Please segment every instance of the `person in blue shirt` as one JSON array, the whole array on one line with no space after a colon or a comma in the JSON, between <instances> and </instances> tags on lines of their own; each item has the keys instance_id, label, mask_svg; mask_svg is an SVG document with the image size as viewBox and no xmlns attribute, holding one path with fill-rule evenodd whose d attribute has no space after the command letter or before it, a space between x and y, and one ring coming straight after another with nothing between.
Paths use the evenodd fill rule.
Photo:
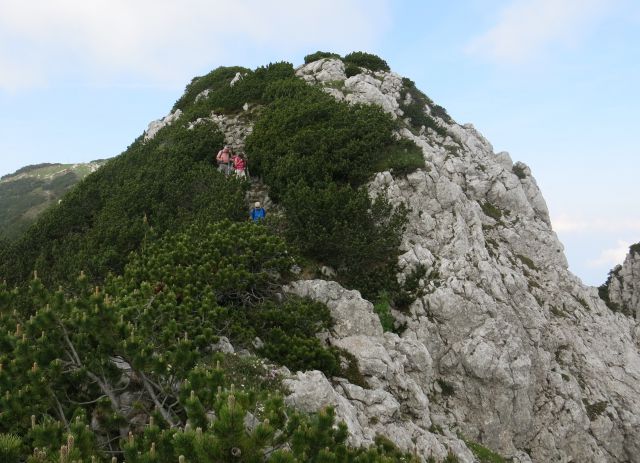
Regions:
<instances>
[{"instance_id":1,"label":"person in blue shirt","mask_svg":"<svg viewBox=\"0 0 640 463\"><path fill-rule=\"evenodd\" d=\"M266 214L265 208L261 207L261 202L255 202L254 206L255 207L251 209L250 214L250 218L255 222L257 222L265 218Z\"/></svg>"}]
</instances>

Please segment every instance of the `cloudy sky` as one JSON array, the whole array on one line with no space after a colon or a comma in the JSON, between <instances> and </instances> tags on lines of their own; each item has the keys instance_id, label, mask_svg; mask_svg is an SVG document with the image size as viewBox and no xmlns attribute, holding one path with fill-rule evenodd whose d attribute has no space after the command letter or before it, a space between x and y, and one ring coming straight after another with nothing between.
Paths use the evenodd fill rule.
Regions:
<instances>
[{"instance_id":1,"label":"cloudy sky","mask_svg":"<svg viewBox=\"0 0 640 463\"><path fill-rule=\"evenodd\" d=\"M636 139L640 100L640 3L636 0L459 0L455 2L424 0L327 0L321 1L287 0L0 0L0 176L37 162L78 162L114 156L123 151L152 121L165 115L191 79L221 65L257 66L284 59L298 65L308 53L318 50L346 53L358 50L373 52L385 58L394 71L410 78L460 123L472 122L492 143L496 151L509 151L513 159L529 164L549 205L554 226L565 246L571 269L588 284L600 285L611 266L621 262L630 244L640 241L640 150Z\"/></svg>"}]
</instances>

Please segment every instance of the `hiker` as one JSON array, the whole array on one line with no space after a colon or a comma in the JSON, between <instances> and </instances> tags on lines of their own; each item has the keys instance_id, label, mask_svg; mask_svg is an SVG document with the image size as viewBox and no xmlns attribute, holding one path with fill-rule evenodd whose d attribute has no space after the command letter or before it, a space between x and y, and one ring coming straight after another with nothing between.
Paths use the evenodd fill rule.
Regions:
<instances>
[{"instance_id":1,"label":"hiker","mask_svg":"<svg viewBox=\"0 0 640 463\"><path fill-rule=\"evenodd\" d=\"M230 146L226 144L223 149L219 151L216 157L216 160L218 164L218 170L228 176L230 172L230 163L231 159Z\"/></svg>"},{"instance_id":2,"label":"hiker","mask_svg":"<svg viewBox=\"0 0 640 463\"><path fill-rule=\"evenodd\" d=\"M246 159L243 152L239 154L234 154L232 158L235 175L239 178L243 179L247 179L246 172Z\"/></svg>"},{"instance_id":3,"label":"hiker","mask_svg":"<svg viewBox=\"0 0 640 463\"><path fill-rule=\"evenodd\" d=\"M251 209L250 213L250 217L253 222L257 222L264 219L266 215L266 213L265 209L261 207L261 203L259 202L255 202L254 206L255 207Z\"/></svg>"}]
</instances>

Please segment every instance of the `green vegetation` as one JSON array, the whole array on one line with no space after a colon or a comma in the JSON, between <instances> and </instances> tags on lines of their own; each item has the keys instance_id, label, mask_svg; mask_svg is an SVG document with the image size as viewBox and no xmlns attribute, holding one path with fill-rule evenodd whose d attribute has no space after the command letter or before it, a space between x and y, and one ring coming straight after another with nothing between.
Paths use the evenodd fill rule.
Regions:
<instances>
[{"instance_id":1,"label":"green vegetation","mask_svg":"<svg viewBox=\"0 0 640 463\"><path fill-rule=\"evenodd\" d=\"M444 433L443 429L440 425L434 424L432 423L429 429L429 432L433 433L431 434L436 434L443 435Z\"/></svg>"},{"instance_id":2,"label":"green vegetation","mask_svg":"<svg viewBox=\"0 0 640 463\"><path fill-rule=\"evenodd\" d=\"M455 386L451 383L443 379L437 379L436 381L438 384L441 390L444 397L448 397L454 395L455 393Z\"/></svg>"},{"instance_id":3,"label":"green vegetation","mask_svg":"<svg viewBox=\"0 0 640 463\"><path fill-rule=\"evenodd\" d=\"M84 271L92 282L102 282L109 272L121 273L129 253L139 248L151 230L144 225L147 220L157 236L200 218L206 218L213 221L225 219L240 220L246 217L243 200L246 186L241 182L227 179L217 172L211 161L212 154L223 142L223 137L215 125L199 124L190 130L182 120L159 132L153 140L146 142L139 139L124 153L110 161L67 194L61 204L45 212L33 226L7 249L1 250L0 272L12 285L24 280L35 268L47 285L68 285L80 271Z\"/></svg>"},{"instance_id":4,"label":"green vegetation","mask_svg":"<svg viewBox=\"0 0 640 463\"><path fill-rule=\"evenodd\" d=\"M556 316L566 318L567 316L567 314L562 310L557 307L552 305L549 310L550 310L551 313Z\"/></svg>"},{"instance_id":5,"label":"green vegetation","mask_svg":"<svg viewBox=\"0 0 640 463\"><path fill-rule=\"evenodd\" d=\"M361 291L364 297L371 298L386 290L393 292L396 288L395 283L396 263L400 234L406 220L404 210L394 211L387 201L381 196L372 202L364 188L356 189L349 186L340 187L334 184L319 188L310 187L301 183L287 194L284 203L287 210L287 229L285 233L288 239L305 255L326 263L338 271L338 280L348 287L353 287Z\"/></svg>"},{"instance_id":6,"label":"green vegetation","mask_svg":"<svg viewBox=\"0 0 640 463\"><path fill-rule=\"evenodd\" d=\"M244 68L234 67L221 67L204 76L193 81L187 88L186 92L174 105L174 110L181 109L184 113L184 118L190 121L209 116L212 111L217 113L230 114L242 111L244 103L253 104L265 104L268 100L266 93L270 84L285 79L294 79L295 74L292 64L285 62L279 62L260 67L253 71ZM238 72L241 77L233 86L229 85ZM206 95L201 92L207 91Z\"/></svg>"},{"instance_id":7,"label":"green vegetation","mask_svg":"<svg viewBox=\"0 0 640 463\"><path fill-rule=\"evenodd\" d=\"M607 401L601 401L591 404L584 398L582 401L585 408L590 421L595 421L598 417L604 413L608 405Z\"/></svg>"},{"instance_id":8,"label":"green vegetation","mask_svg":"<svg viewBox=\"0 0 640 463\"><path fill-rule=\"evenodd\" d=\"M524 168L522 164L515 164L512 169L513 173L521 180L526 178L525 168Z\"/></svg>"},{"instance_id":9,"label":"green vegetation","mask_svg":"<svg viewBox=\"0 0 640 463\"><path fill-rule=\"evenodd\" d=\"M428 273L425 265L419 263L407 276L403 285L401 286L395 299L396 307L400 310L405 310L417 299L423 296L425 292L423 288L420 284L420 281L424 279L433 280L437 286L438 284L439 274L436 269Z\"/></svg>"},{"instance_id":10,"label":"green vegetation","mask_svg":"<svg viewBox=\"0 0 640 463\"><path fill-rule=\"evenodd\" d=\"M393 121L379 108L374 106L350 105L336 101L330 96L297 80L281 81L268 88L267 95L274 100L263 112L246 144L246 148L252 160L253 172L261 175L269 186L273 198L282 202L286 211L286 237L306 257L330 265L338 271L338 278L345 286L358 288L366 297L374 297L385 289L394 290L388 286L394 280L397 250L406 215L403 209L395 210L382 198L371 200L362 185L375 171L375 167L398 148L392 137Z\"/></svg>"},{"instance_id":11,"label":"green vegetation","mask_svg":"<svg viewBox=\"0 0 640 463\"><path fill-rule=\"evenodd\" d=\"M633 255L636 254L640 255L640 242L638 243L636 243L630 246L629 251L629 253Z\"/></svg>"},{"instance_id":12,"label":"green vegetation","mask_svg":"<svg viewBox=\"0 0 640 463\"><path fill-rule=\"evenodd\" d=\"M590 310L589 304L588 304L586 300L580 297L575 297L576 301L586 310Z\"/></svg>"},{"instance_id":13,"label":"green vegetation","mask_svg":"<svg viewBox=\"0 0 640 463\"><path fill-rule=\"evenodd\" d=\"M395 319L391 313L391 305L389 297L386 293L383 293L378 301L374 305L374 310L378 316L380 320L382 327L385 332L393 332Z\"/></svg>"},{"instance_id":14,"label":"green vegetation","mask_svg":"<svg viewBox=\"0 0 640 463\"><path fill-rule=\"evenodd\" d=\"M425 169L425 163L424 154L419 146L410 140L402 139L390 147L386 152L386 156L380 159L374 166L374 171L381 172L389 170L396 175L405 175L418 169Z\"/></svg>"},{"instance_id":15,"label":"green vegetation","mask_svg":"<svg viewBox=\"0 0 640 463\"><path fill-rule=\"evenodd\" d=\"M530 269L533 270L538 270L538 269L534 263L533 260L526 256L517 253L516 257L526 266Z\"/></svg>"},{"instance_id":16,"label":"green vegetation","mask_svg":"<svg viewBox=\"0 0 640 463\"><path fill-rule=\"evenodd\" d=\"M400 174L425 166L419 147L393 138L396 123L378 107L343 104L296 78L290 63L275 63L252 71L241 67L220 68L192 81L174 107L183 114L149 140L137 139L127 150L73 188L56 207L49 209L17 240L0 242L0 311L0 459L34 463L109 462L112 456L134 463L236 461L305 462L349 461L362 463L416 461L380 437L370 449L349 449L345 425L336 422L332 409L307 416L284 407L277 364L296 370L317 369L367 388L355 356L321 343L316 334L330 330L332 322L327 306L284 294L281 287L290 281L290 270L299 254L312 265L322 263L336 268L341 282L371 298L387 293L385 306L380 311L386 327L393 327L390 306L420 295L420 269L401 288L396 282L398 248L407 210L393 207L382 197L370 198L364 185L382 165ZM253 107L241 116L256 122L246 146L253 173L260 175L285 213L273 223L248 223L245 199L247 183L218 173L211 158L226 140L216 125L200 118L213 112L238 113L246 102ZM372 69L389 69L380 58L362 52L345 56L345 63ZM243 355L218 352L216 346L224 335ZM67 188L71 178L56 178L56 187Z\"/></svg>"},{"instance_id":17,"label":"green vegetation","mask_svg":"<svg viewBox=\"0 0 640 463\"><path fill-rule=\"evenodd\" d=\"M0 181L0 236L10 239L16 239L27 229L44 210L58 202L66 192L83 178L90 173L89 167L57 164L41 164L33 166L27 166L10 175L4 176Z\"/></svg>"},{"instance_id":18,"label":"green vegetation","mask_svg":"<svg viewBox=\"0 0 640 463\"><path fill-rule=\"evenodd\" d=\"M220 67L203 76L193 78L191 82L187 87L183 95L175 104L173 108L174 111L178 109L183 110L194 104L198 95L205 91L213 92L221 95L229 92L227 90L231 81L238 72L242 74L250 72L246 67Z\"/></svg>"},{"instance_id":19,"label":"green vegetation","mask_svg":"<svg viewBox=\"0 0 640 463\"><path fill-rule=\"evenodd\" d=\"M382 443L368 450L352 450L345 447L346 432L343 424L335 428L332 410L309 417L285 410L279 395L274 393L267 369L254 362L250 373L238 378L239 360L234 355L206 354L221 334L229 336L237 346L247 345L258 335L265 344L258 352L293 368L321 368L330 376L340 354L324 348L314 336L317 331L330 328L328 309L320 304L291 297L279 302L273 297L286 275L292 261L283 242L258 224L223 221L213 224L197 224L148 244L142 252L132 255L122 276L109 276L104 287L93 287L84 274L76 280L72 296L62 290L50 291L36 278L25 291L0 287L0 389L0 432L23 436L24 447L55 459L88 459L93 455L101 462L110 453L99 442L119 440L127 462L146 461L155 454L159 461L171 461L184 454L191 461L210 461L228 454L236 448L245 456L265 456L267 447L276 450L268 461L307 461L304 456L346 452L354 457L366 454L364 461L409 461L409 457ZM120 433L120 426L131 418L131 409L122 404L119 394L125 392L138 398L135 413L145 415L150 424L126 437ZM3 436L0 448L8 455L21 441ZM242 423L248 411L262 423L250 430ZM18 299L27 300L29 309L19 313L11 309ZM86 425L88 415L98 427L91 432ZM230 380L241 380L242 389L235 389ZM357 363L350 362L351 374L358 374ZM217 419L210 423L208 412L214 412ZM128 374L117 365L127 365ZM139 379L126 381L126 375Z\"/></svg>"},{"instance_id":20,"label":"green vegetation","mask_svg":"<svg viewBox=\"0 0 640 463\"><path fill-rule=\"evenodd\" d=\"M317 51L317 52L307 55L304 58L304 63L307 64L321 59L328 58L332 58L341 59L341 56L338 54L330 52Z\"/></svg>"},{"instance_id":21,"label":"green vegetation","mask_svg":"<svg viewBox=\"0 0 640 463\"><path fill-rule=\"evenodd\" d=\"M341 59L345 64L345 70L348 78L349 76L357 74L361 72L360 68L365 68L375 72L376 71L391 71L386 61L376 55L370 53L358 51L347 54L342 58L339 54L328 52L317 51L317 52L304 56L304 63L306 64L325 58Z\"/></svg>"},{"instance_id":22,"label":"green vegetation","mask_svg":"<svg viewBox=\"0 0 640 463\"><path fill-rule=\"evenodd\" d=\"M434 102L416 87L414 82L407 78L403 78L403 87L401 93L401 108L404 113L404 116L410 119L410 124L414 130L420 130L422 126L432 129L439 135L443 137L447 136L447 131L437 123L433 117L425 112L426 105L430 107L432 115L438 115L448 122L452 122L450 118L446 113L443 108L434 111L435 106ZM410 96L408 103L406 99Z\"/></svg>"},{"instance_id":23,"label":"green vegetation","mask_svg":"<svg viewBox=\"0 0 640 463\"><path fill-rule=\"evenodd\" d=\"M473 453L476 457L480 463L506 463L505 458L478 443L468 441L464 441L467 446Z\"/></svg>"},{"instance_id":24,"label":"green vegetation","mask_svg":"<svg viewBox=\"0 0 640 463\"><path fill-rule=\"evenodd\" d=\"M253 134L247 139L247 151L251 157L254 171L263 177L270 186L274 199L283 199L284 193L301 181L306 184L325 183L348 184L355 186L362 184L373 174L376 161L384 157L387 148L393 145L392 131L393 125L391 118L378 107L369 105L352 106L338 102L329 95L296 79L291 81L281 81L278 86L270 89L275 101L266 108L262 116L256 123Z\"/></svg>"},{"instance_id":25,"label":"green vegetation","mask_svg":"<svg viewBox=\"0 0 640 463\"><path fill-rule=\"evenodd\" d=\"M344 59L345 64L351 64L368 69L372 71L391 71L386 61L377 56L373 54L357 51L359 52L353 52L345 56Z\"/></svg>"},{"instance_id":26,"label":"green vegetation","mask_svg":"<svg viewBox=\"0 0 640 463\"><path fill-rule=\"evenodd\" d=\"M21 175L27 173L31 173L40 169L52 167L56 168L62 166L60 163L42 163L38 164L25 166L17 170L11 174L3 175L5 176L0 177L0 180L4 180Z\"/></svg>"},{"instance_id":27,"label":"green vegetation","mask_svg":"<svg viewBox=\"0 0 640 463\"><path fill-rule=\"evenodd\" d=\"M480 203L483 213L488 216L492 218L497 221L500 221L503 215L503 211L491 203L487 201Z\"/></svg>"},{"instance_id":28,"label":"green vegetation","mask_svg":"<svg viewBox=\"0 0 640 463\"><path fill-rule=\"evenodd\" d=\"M362 73L362 69L358 66L352 63L347 63L345 66L345 74L347 78L357 75L361 73Z\"/></svg>"},{"instance_id":29,"label":"green vegetation","mask_svg":"<svg viewBox=\"0 0 640 463\"><path fill-rule=\"evenodd\" d=\"M8 463L18 463L20 459L21 451L21 447L22 443L19 437L11 434L0 434L0 461Z\"/></svg>"}]
</instances>

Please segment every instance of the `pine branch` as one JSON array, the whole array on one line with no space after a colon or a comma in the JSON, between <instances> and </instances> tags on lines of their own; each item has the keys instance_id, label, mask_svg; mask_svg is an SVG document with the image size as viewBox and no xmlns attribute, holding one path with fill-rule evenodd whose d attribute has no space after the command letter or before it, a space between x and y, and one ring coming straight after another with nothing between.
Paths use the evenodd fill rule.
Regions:
<instances>
[{"instance_id":1,"label":"pine branch","mask_svg":"<svg viewBox=\"0 0 640 463\"><path fill-rule=\"evenodd\" d=\"M67 432L70 428L69 429L69 424L64 413L64 411L61 404L58 399L56 395L50 387L47 387L47 390L53 399L55 403L56 407L56 411L58 414L60 420L64 425Z\"/></svg>"},{"instance_id":2,"label":"pine branch","mask_svg":"<svg viewBox=\"0 0 640 463\"><path fill-rule=\"evenodd\" d=\"M162 404L159 400L154 390L152 385L146 376L143 372L138 372L143 382L144 386L159 412L160 412L162 416L172 428L179 426L173 419L170 412L164 408Z\"/></svg>"}]
</instances>

